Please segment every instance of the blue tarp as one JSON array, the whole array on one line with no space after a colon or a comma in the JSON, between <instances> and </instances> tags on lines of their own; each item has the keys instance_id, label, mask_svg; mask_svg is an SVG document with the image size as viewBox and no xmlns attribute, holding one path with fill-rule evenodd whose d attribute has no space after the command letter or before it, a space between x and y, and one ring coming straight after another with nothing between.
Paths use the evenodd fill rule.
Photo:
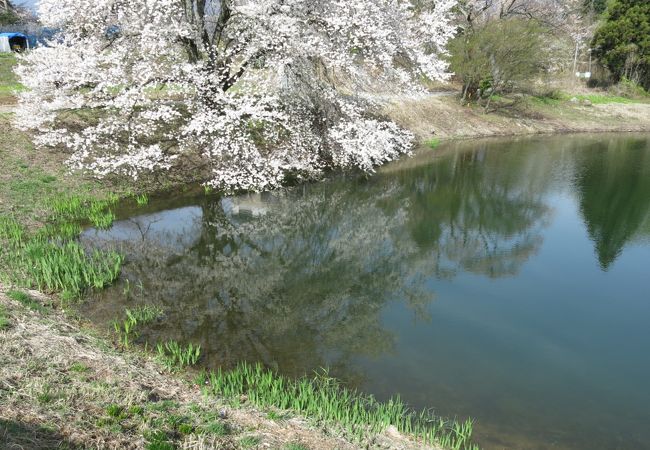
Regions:
<instances>
[{"instance_id":1,"label":"blue tarp","mask_svg":"<svg viewBox=\"0 0 650 450\"><path fill-rule=\"evenodd\" d=\"M19 37L23 38L28 39L28 36L22 33L12 32L3 32L5 33L0 32L0 37L6 37L10 38Z\"/></svg>"},{"instance_id":2,"label":"blue tarp","mask_svg":"<svg viewBox=\"0 0 650 450\"><path fill-rule=\"evenodd\" d=\"M26 40L29 44L29 48L34 48L37 44L37 39L33 36L18 32L0 32L0 38L5 37L8 39L17 38L21 38Z\"/></svg>"}]
</instances>

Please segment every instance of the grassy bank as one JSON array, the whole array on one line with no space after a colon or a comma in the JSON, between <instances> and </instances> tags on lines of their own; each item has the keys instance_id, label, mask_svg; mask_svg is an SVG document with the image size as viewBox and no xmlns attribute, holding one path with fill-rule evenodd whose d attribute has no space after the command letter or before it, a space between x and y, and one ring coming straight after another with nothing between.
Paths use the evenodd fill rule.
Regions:
<instances>
[{"instance_id":1,"label":"grassy bank","mask_svg":"<svg viewBox=\"0 0 650 450\"><path fill-rule=\"evenodd\" d=\"M242 405L234 407L215 396L205 396L198 387L180 375L171 375L153 359L138 351L118 352L111 344L88 328L80 327L54 307L56 300L36 292L0 290L0 448L49 448L72 449L107 448L143 448L153 450L184 448L223 449L272 448L288 450L341 448L350 449L357 447L343 439L327 435L298 417L259 411Z\"/></svg>"}]
</instances>

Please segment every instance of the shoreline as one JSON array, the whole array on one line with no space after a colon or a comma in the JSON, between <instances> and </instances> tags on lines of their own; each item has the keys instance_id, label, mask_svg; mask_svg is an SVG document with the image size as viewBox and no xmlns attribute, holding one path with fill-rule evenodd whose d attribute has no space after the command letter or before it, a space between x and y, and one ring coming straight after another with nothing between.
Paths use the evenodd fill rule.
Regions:
<instances>
[{"instance_id":1,"label":"shoreline","mask_svg":"<svg viewBox=\"0 0 650 450\"><path fill-rule=\"evenodd\" d=\"M294 415L282 417L247 405L234 406L224 399L205 395L200 387L184 372L169 373L149 355L139 350L118 351L94 329L69 317L57 307L56 299L34 291L24 291L27 297L20 302L8 297L6 288L0 285L0 312L7 322L0 329L0 380L0 447L27 446L21 448L146 448L150 449L187 448L226 448L231 449L259 447L324 450L337 447L343 450L361 448L339 435L325 432L305 419ZM396 436L387 435L388 443L399 442ZM399 448L411 448L403 444Z\"/></svg>"},{"instance_id":2,"label":"shoreline","mask_svg":"<svg viewBox=\"0 0 650 450\"><path fill-rule=\"evenodd\" d=\"M387 117L415 134L417 141L422 144L433 139L439 139L443 141L496 137L507 137L541 135L559 135L577 133L620 133L650 132L650 103L630 101L625 103L614 102L589 105L558 100L549 105L532 97L526 98L517 108L506 108L485 114L482 107L474 105L469 107L460 105L456 96L446 96L433 95L418 99L392 100L383 103L383 112Z\"/></svg>"}]
</instances>

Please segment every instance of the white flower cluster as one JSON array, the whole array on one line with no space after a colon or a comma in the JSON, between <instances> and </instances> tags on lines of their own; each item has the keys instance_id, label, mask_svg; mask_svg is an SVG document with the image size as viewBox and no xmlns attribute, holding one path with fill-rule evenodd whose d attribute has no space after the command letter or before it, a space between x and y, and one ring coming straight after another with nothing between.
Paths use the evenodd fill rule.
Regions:
<instances>
[{"instance_id":1,"label":"white flower cluster","mask_svg":"<svg viewBox=\"0 0 650 450\"><path fill-rule=\"evenodd\" d=\"M188 155L201 158L212 177L208 184L219 188L256 190L278 187L290 176L295 179L313 178L329 168L360 168L367 171L410 150L413 135L372 115L372 106L336 88L337 78L355 79L367 72L396 90L414 89L423 75L437 80L447 77L443 48L452 34L451 10L456 0L255 0L40 0L40 16L46 25L62 30L55 40L25 55L17 73L28 88L22 96L17 118L19 126L37 131L37 144L62 146L71 152L70 166L99 174L120 173L135 177L143 171L173 168Z\"/></svg>"}]
</instances>

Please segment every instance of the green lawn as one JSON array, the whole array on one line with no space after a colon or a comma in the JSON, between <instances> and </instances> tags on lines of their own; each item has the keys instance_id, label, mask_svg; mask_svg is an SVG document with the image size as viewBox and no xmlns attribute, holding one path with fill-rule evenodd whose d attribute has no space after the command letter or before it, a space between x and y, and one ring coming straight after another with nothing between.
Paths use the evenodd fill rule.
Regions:
<instances>
[{"instance_id":1,"label":"green lawn","mask_svg":"<svg viewBox=\"0 0 650 450\"><path fill-rule=\"evenodd\" d=\"M10 104L15 102L14 93L24 90L24 86L19 84L13 71L14 66L17 64L17 58L12 54L0 54L0 104Z\"/></svg>"}]
</instances>

